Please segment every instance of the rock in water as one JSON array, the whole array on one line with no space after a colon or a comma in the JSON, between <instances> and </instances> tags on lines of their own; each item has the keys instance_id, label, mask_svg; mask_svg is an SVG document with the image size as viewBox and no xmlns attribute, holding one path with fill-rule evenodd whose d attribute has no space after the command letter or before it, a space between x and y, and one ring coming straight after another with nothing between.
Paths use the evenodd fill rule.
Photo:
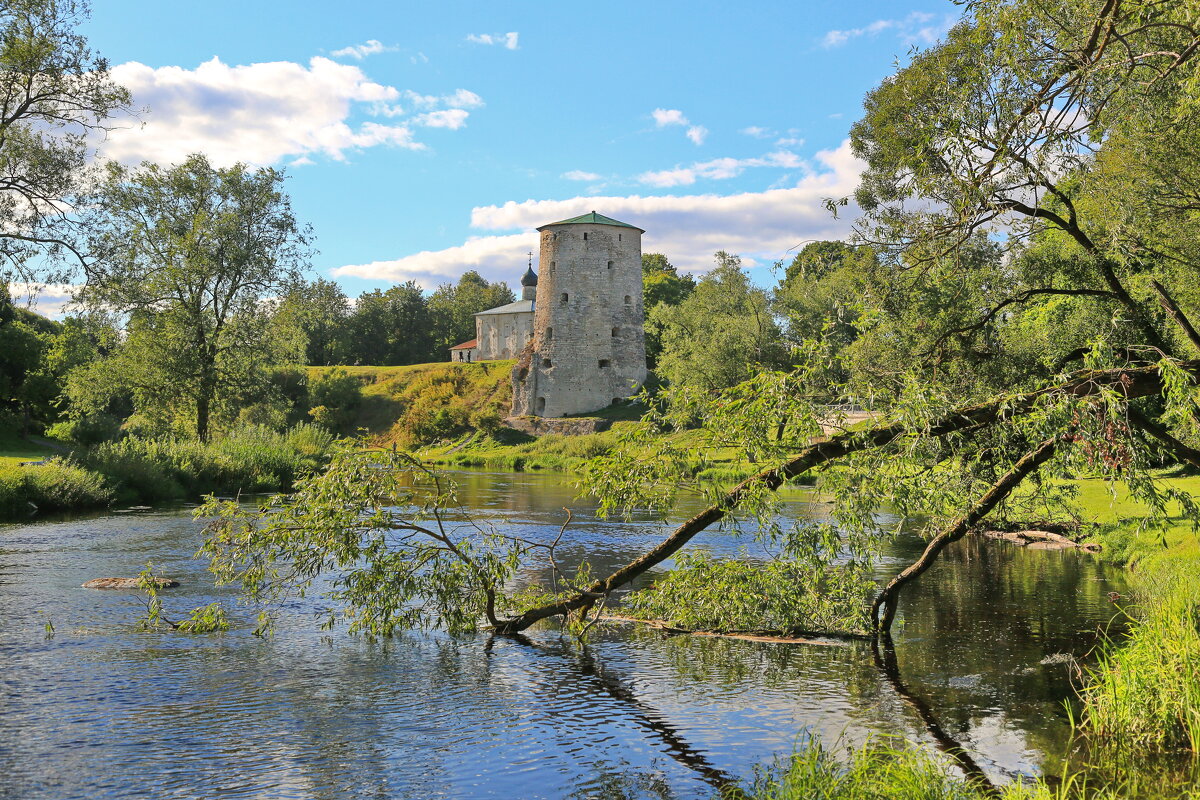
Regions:
<instances>
[{"instance_id":1,"label":"rock in water","mask_svg":"<svg viewBox=\"0 0 1200 800\"><path fill-rule=\"evenodd\" d=\"M90 580L82 584L82 588L93 589L141 589L140 578L117 578L110 577ZM179 582L168 578L159 577L149 579L159 588L173 588L179 586Z\"/></svg>"}]
</instances>

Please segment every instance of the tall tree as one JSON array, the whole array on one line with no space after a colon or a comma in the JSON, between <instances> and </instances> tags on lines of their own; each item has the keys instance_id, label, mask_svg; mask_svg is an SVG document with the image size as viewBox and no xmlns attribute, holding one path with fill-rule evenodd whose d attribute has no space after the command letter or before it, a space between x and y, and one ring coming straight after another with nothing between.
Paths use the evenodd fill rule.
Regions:
<instances>
[{"instance_id":1,"label":"tall tree","mask_svg":"<svg viewBox=\"0 0 1200 800\"><path fill-rule=\"evenodd\" d=\"M42 265L51 264L64 255L79 256L77 231L67 212L72 199L84 185L92 135L105 130L110 116L129 107L129 92L110 81L107 61L92 53L77 28L88 12L87 4L73 0L10 0L0 5L0 279L55 280L64 277L65 267L42 271L29 266L29 260L40 253Z\"/></svg>"},{"instance_id":2,"label":"tall tree","mask_svg":"<svg viewBox=\"0 0 1200 800\"><path fill-rule=\"evenodd\" d=\"M435 333L429 303L419 286L413 280L383 291L377 289L361 294L347 323L349 340L347 352L354 363L374 365L403 365L440 360L434 350Z\"/></svg>"},{"instance_id":3,"label":"tall tree","mask_svg":"<svg viewBox=\"0 0 1200 800\"><path fill-rule=\"evenodd\" d=\"M282 186L284 176L274 169L214 168L203 155L193 155L179 165L164 167L148 163L135 170L110 164L103 184L90 201L87 217L91 251L96 259L81 297L94 306L113 309L130 315L123 349L101 363L115 385L130 385L141 408L152 406L191 414L197 439L208 440L214 408L265 378L263 367L288 355L288 343L272 330L266 299L281 294L297 282L309 255L308 234L296 221Z\"/></svg>"},{"instance_id":4,"label":"tall tree","mask_svg":"<svg viewBox=\"0 0 1200 800\"><path fill-rule=\"evenodd\" d=\"M311 282L302 282L293 287L283 299L279 309L279 314L288 319L305 335L305 363L314 366L325 366L343 363L347 353L349 331L350 303L338 283L321 278Z\"/></svg>"},{"instance_id":5,"label":"tall tree","mask_svg":"<svg viewBox=\"0 0 1200 800\"><path fill-rule=\"evenodd\" d=\"M740 257L720 251L714 255L718 266L702 278L694 291L678 306L659 304L649 314L648 329L662 342L657 366L663 377L675 384L695 386L710 390L728 387L745 380L753 367L761 365L774 366L782 364L786 357L780 331L773 318L766 292L754 286L741 266Z\"/></svg>"}]
</instances>

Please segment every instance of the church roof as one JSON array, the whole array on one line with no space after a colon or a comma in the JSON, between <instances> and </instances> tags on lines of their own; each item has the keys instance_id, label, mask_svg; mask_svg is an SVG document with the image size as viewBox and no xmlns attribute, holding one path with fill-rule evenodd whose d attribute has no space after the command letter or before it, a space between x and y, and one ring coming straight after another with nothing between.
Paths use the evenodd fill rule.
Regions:
<instances>
[{"instance_id":1,"label":"church roof","mask_svg":"<svg viewBox=\"0 0 1200 800\"><path fill-rule=\"evenodd\" d=\"M478 339L476 338L457 345L450 348L451 351L458 350L472 349L477 347Z\"/></svg>"},{"instance_id":2,"label":"church roof","mask_svg":"<svg viewBox=\"0 0 1200 800\"><path fill-rule=\"evenodd\" d=\"M526 273L521 277L520 284L523 286L536 286L538 281L538 277L531 267L528 267Z\"/></svg>"},{"instance_id":3,"label":"church roof","mask_svg":"<svg viewBox=\"0 0 1200 800\"><path fill-rule=\"evenodd\" d=\"M534 300L520 300L513 303L479 312L473 316L500 314L508 314L525 312L532 313L534 309Z\"/></svg>"},{"instance_id":4,"label":"church roof","mask_svg":"<svg viewBox=\"0 0 1200 800\"><path fill-rule=\"evenodd\" d=\"M594 210L587 214L537 227L538 232L553 225L572 224L601 224L631 228L644 233L645 231L637 227L597 213Z\"/></svg>"}]
</instances>

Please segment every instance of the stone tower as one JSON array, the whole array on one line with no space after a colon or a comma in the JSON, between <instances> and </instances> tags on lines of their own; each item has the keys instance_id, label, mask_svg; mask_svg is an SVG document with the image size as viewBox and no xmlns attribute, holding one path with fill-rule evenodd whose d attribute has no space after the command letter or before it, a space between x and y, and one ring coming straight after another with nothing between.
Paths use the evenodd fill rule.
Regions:
<instances>
[{"instance_id":1,"label":"stone tower","mask_svg":"<svg viewBox=\"0 0 1200 800\"><path fill-rule=\"evenodd\" d=\"M552 417L593 412L638 392L646 377L641 257L641 229L594 212L540 227L540 251L534 314L534 334L513 371L513 416L530 415Z\"/></svg>"}]
</instances>

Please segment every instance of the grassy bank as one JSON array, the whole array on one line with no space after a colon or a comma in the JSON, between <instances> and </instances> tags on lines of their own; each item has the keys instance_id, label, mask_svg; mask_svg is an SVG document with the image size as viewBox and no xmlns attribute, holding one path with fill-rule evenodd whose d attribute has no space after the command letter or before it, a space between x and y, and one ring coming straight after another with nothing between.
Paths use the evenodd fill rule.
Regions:
<instances>
[{"instance_id":1,"label":"grassy bank","mask_svg":"<svg viewBox=\"0 0 1200 800\"><path fill-rule=\"evenodd\" d=\"M312 425L302 425L282 433L259 427L244 428L208 445L189 440L128 438L77 451L69 456L52 458L44 465L20 467L13 464L0 464L0 518L23 518L39 512L86 510L105 507L113 503L147 503L198 498L207 493L269 492L289 489L298 476L322 464L334 440L332 435Z\"/></svg>"}]
</instances>

